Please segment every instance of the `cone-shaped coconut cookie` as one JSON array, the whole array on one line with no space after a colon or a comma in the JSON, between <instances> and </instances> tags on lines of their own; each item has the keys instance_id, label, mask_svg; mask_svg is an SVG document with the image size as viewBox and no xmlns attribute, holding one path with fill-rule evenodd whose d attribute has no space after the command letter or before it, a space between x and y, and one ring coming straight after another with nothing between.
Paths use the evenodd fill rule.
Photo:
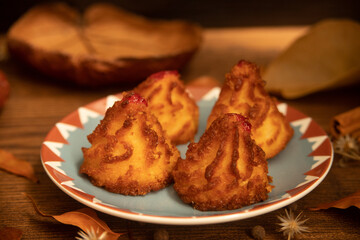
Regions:
<instances>
[{"instance_id":1,"label":"cone-shaped coconut cookie","mask_svg":"<svg viewBox=\"0 0 360 240\"><path fill-rule=\"evenodd\" d=\"M165 135L160 124L155 116L148 111L147 101L138 94L128 93L121 101L117 101L112 107L107 110L104 118L96 128L93 133L88 136L88 140L93 145L89 148L83 148L84 161L80 168L80 172L88 175L94 185L103 187L109 191L126 195L142 195L164 188L172 182L171 173L179 157L179 153L176 147L171 144L169 139Z\"/></svg>"},{"instance_id":2,"label":"cone-shaped coconut cookie","mask_svg":"<svg viewBox=\"0 0 360 240\"><path fill-rule=\"evenodd\" d=\"M272 187L269 185L268 168L264 152L251 138L251 126L243 116L229 113L217 118L205 132L200 139L198 143L191 143L186 154L186 159L178 161L173 173L175 183L174 188L182 200L186 203L192 204L196 209L203 210L226 210L235 209L267 199Z\"/></svg>"},{"instance_id":3,"label":"cone-shaped coconut cookie","mask_svg":"<svg viewBox=\"0 0 360 240\"><path fill-rule=\"evenodd\" d=\"M261 78L258 67L255 64L242 60L232 68L230 73L226 74L226 79L221 91L220 95L208 119L208 127L217 118L226 113L238 113L248 118L252 126L252 136L258 145L263 149L266 154L266 159L272 158L282 150L287 145L293 134L293 130L282 114L278 111L275 100L268 95L264 88L265 83Z\"/></svg>"},{"instance_id":4,"label":"cone-shaped coconut cookie","mask_svg":"<svg viewBox=\"0 0 360 240\"><path fill-rule=\"evenodd\" d=\"M174 144L182 144L192 140L197 132L199 115L198 108L195 101L187 92L184 85L180 79L177 71L162 71L149 76L147 79L134 89L134 91L147 99L151 111L156 116L169 137Z\"/></svg>"}]
</instances>

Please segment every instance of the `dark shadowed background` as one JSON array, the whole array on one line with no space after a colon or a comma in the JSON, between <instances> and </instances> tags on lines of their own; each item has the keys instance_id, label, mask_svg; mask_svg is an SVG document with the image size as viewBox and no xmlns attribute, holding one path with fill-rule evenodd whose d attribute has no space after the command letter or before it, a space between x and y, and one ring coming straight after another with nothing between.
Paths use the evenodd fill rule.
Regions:
<instances>
[{"instance_id":1,"label":"dark shadowed background","mask_svg":"<svg viewBox=\"0 0 360 240\"><path fill-rule=\"evenodd\" d=\"M148 17L164 19L186 19L200 24L205 27L244 26L294 25L305 25L312 24L324 18L349 18L360 21L360 1L356 0L339 0L317 1L306 0L298 1L275 0L249 1L211 0L187 0L183 1L167 0L139 0L135 1L129 0L108 0L100 2L108 2L113 3L123 8ZM5 32L13 22L17 19L28 9L34 5L41 3L54 1L47 1L25 0L20 1L8 0L2 0L0 3L0 31ZM100 1L92 0L65 0L65 2L81 11L90 4Z\"/></svg>"}]
</instances>

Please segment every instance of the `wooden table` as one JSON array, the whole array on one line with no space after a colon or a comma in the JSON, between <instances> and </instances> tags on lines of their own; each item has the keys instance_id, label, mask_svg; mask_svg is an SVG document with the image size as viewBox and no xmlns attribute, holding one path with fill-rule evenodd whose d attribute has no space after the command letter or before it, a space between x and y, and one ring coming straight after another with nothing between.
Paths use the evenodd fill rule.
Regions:
<instances>
[{"instance_id":1,"label":"wooden table","mask_svg":"<svg viewBox=\"0 0 360 240\"><path fill-rule=\"evenodd\" d=\"M39 216L35 213L29 200L21 194L25 192L33 197L43 212L54 215L85 207L61 191L49 178L45 172L40 161L40 148L45 136L55 123L78 107L105 96L132 87L128 86L92 90L56 83L52 80L22 66L9 59L0 61L0 69L6 73L11 86L11 95L6 105L0 112L0 148L11 152L16 156L31 163L40 181L37 185L23 178L0 170L0 228L6 226L23 230L23 239L74 239L78 231L76 227L62 224ZM303 33L306 28L290 28L214 29L206 30L203 47L183 72L184 81L188 81L201 75L209 75L221 80L226 71L241 58L248 59L264 66L294 39ZM311 232L303 235L301 239L360 239L360 210L354 207L345 210L333 209L315 212L307 209L321 203L337 200L360 189L360 162L351 162L345 167L338 165L339 158L335 158L334 163L327 177L315 190L296 202L297 212L301 211L309 219L305 224L310 227ZM282 209L260 216L238 221L211 225L189 226L167 226L136 222L115 217L99 212L99 217L106 222L114 232L129 232L130 239L153 239L153 232L163 227L169 234L171 239L251 239L250 230L258 224L266 229L266 239L282 239L282 235L279 231L277 215L285 213ZM358 106L360 102L360 87L356 86L342 89L320 92L295 100L283 100L312 118L327 131L330 117ZM127 240L127 235L121 238Z\"/></svg>"}]
</instances>

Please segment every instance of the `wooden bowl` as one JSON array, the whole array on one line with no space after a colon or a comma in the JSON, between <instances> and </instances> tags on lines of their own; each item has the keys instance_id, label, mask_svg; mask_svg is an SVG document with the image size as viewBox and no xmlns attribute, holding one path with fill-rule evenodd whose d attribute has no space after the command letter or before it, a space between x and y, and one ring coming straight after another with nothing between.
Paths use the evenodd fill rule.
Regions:
<instances>
[{"instance_id":1,"label":"wooden bowl","mask_svg":"<svg viewBox=\"0 0 360 240\"><path fill-rule=\"evenodd\" d=\"M119 83L135 83L143 80L152 73L164 70L179 70L188 62L201 44L202 35L201 28L195 24L183 21L173 21L151 20L128 12L109 4L95 4L86 9L82 15L64 3L54 3L36 6L28 11L17 21L10 28L7 35L8 48L11 55L47 75L62 81L69 81L78 85L89 86L101 86Z\"/></svg>"}]
</instances>

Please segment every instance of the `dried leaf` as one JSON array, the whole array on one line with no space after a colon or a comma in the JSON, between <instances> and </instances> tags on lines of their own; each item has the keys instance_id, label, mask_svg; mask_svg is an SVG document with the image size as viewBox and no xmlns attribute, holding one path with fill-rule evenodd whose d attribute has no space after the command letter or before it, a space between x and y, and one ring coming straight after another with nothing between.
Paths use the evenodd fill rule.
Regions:
<instances>
[{"instance_id":1,"label":"dried leaf","mask_svg":"<svg viewBox=\"0 0 360 240\"><path fill-rule=\"evenodd\" d=\"M94 229L99 229L99 232L103 232L106 231L107 233L106 235L108 240L114 239L114 240L119 238L123 233L116 233L112 231L111 230L104 221L103 221L97 217L96 212L89 208L84 208L78 210L65 213L61 215L53 216L56 220L62 223L76 226L80 228L84 231L86 232L90 230L91 228Z\"/></svg>"},{"instance_id":2,"label":"dried leaf","mask_svg":"<svg viewBox=\"0 0 360 240\"><path fill-rule=\"evenodd\" d=\"M325 89L335 89L341 86L347 86L359 83L360 69L360 23L347 19L326 19L312 26L306 34L300 37L275 59L268 66L263 75L264 80L266 80L266 89L273 94L279 94L283 97L289 99L294 99Z\"/></svg>"},{"instance_id":3,"label":"dried leaf","mask_svg":"<svg viewBox=\"0 0 360 240\"><path fill-rule=\"evenodd\" d=\"M106 240L115 240L125 233L116 233L111 230L104 221L101 220L97 215L95 211L89 208L84 208L77 210L64 213L60 215L51 215L45 214L40 211L32 197L25 193L23 194L31 200L35 210L38 214L44 217L51 217L64 224L73 225L78 227L87 233L90 229L94 229L96 231L101 233L106 232Z\"/></svg>"},{"instance_id":4,"label":"dried leaf","mask_svg":"<svg viewBox=\"0 0 360 240\"><path fill-rule=\"evenodd\" d=\"M9 97L10 93L10 87L9 83L5 74L0 69L0 108L2 108L5 104L5 103ZM2 47L2 45L5 45L1 43L3 42L1 36L0 39L0 62L3 58Z\"/></svg>"},{"instance_id":5,"label":"dried leaf","mask_svg":"<svg viewBox=\"0 0 360 240\"><path fill-rule=\"evenodd\" d=\"M22 236L22 231L19 229L11 227L4 227L0 229L0 239L3 240L20 240Z\"/></svg>"},{"instance_id":6,"label":"dried leaf","mask_svg":"<svg viewBox=\"0 0 360 240\"><path fill-rule=\"evenodd\" d=\"M30 163L26 161L17 158L12 154L9 152L0 149L0 168L17 175L25 177L34 182L39 182L34 173L34 170Z\"/></svg>"},{"instance_id":7,"label":"dried leaf","mask_svg":"<svg viewBox=\"0 0 360 240\"><path fill-rule=\"evenodd\" d=\"M360 190L350 195L339 200L327 203L323 203L314 208L310 208L310 210L317 210L333 208L345 209L350 207L353 206L360 208Z\"/></svg>"}]
</instances>

